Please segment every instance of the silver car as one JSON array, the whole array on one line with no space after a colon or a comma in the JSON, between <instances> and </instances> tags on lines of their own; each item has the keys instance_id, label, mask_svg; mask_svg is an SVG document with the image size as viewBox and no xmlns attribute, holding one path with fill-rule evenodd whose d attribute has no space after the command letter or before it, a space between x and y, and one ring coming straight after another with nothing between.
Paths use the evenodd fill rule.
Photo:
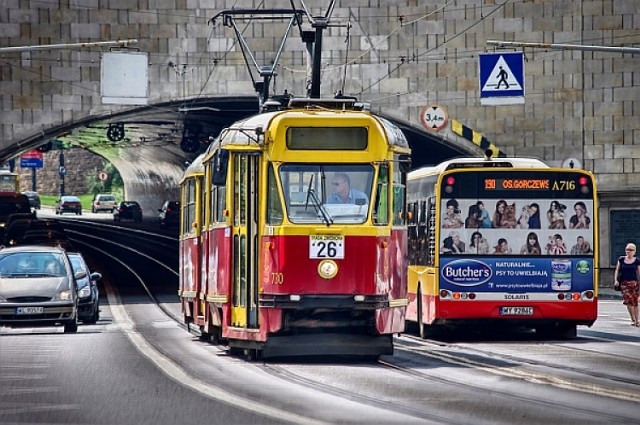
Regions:
<instances>
[{"instance_id":1,"label":"silver car","mask_svg":"<svg viewBox=\"0 0 640 425\"><path fill-rule=\"evenodd\" d=\"M22 327L63 325L65 333L76 333L78 328L78 297L76 280L86 277L86 271L79 271L74 275L72 267L66 252L58 247L26 245L0 249L0 326Z\"/></svg>"}]
</instances>

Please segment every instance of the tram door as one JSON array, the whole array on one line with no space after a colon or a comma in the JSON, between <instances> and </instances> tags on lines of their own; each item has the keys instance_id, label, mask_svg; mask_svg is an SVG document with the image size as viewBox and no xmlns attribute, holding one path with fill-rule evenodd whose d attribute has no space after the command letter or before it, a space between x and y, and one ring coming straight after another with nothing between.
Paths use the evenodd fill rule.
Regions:
<instances>
[{"instance_id":1,"label":"tram door","mask_svg":"<svg viewBox=\"0 0 640 425\"><path fill-rule=\"evenodd\" d=\"M259 155L250 153L236 153L233 157L233 251L232 311L231 318L233 326L253 328L258 327L257 297L258 293L258 269L257 238L258 224L257 215L258 211L259 177Z\"/></svg>"}]
</instances>

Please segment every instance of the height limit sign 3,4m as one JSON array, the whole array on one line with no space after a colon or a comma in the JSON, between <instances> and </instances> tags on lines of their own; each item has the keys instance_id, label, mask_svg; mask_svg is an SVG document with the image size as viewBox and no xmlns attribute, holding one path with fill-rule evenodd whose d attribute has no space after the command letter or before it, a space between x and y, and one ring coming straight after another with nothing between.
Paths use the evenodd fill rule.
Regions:
<instances>
[{"instance_id":1,"label":"height limit sign 3,4m","mask_svg":"<svg viewBox=\"0 0 640 425\"><path fill-rule=\"evenodd\" d=\"M443 129L446 125L448 120L448 116L446 110L442 107L438 105L430 105L425 107L421 110L420 117L421 121L424 127L430 130L437 131Z\"/></svg>"}]
</instances>

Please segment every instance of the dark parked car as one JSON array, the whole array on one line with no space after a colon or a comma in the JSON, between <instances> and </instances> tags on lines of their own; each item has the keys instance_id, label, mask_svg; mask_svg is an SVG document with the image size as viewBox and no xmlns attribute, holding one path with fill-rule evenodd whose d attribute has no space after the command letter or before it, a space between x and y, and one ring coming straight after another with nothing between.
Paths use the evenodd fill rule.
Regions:
<instances>
[{"instance_id":1,"label":"dark parked car","mask_svg":"<svg viewBox=\"0 0 640 425\"><path fill-rule=\"evenodd\" d=\"M56 214L62 214L66 212L74 213L77 215L82 215L82 208L80 199L75 196L67 195L61 197L56 204L55 211Z\"/></svg>"},{"instance_id":2,"label":"dark parked car","mask_svg":"<svg viewBox=\"0 0 640 425\"><path fill-rule=\"evenodd\" d=\"M26 195L19 193L0 193L0 227L4 227L9 217L13 214L31 214L35 219L35 215L32 212L29 200Z\"/></svg>"},{"instance_id":3,"label":"dark parked car","mask_svg":"<svg viewBox=\"0 0 640 425\"><path fill-rule=\"evenodd\" d=\"M159 215L159 222L162 227L173 226L178 225L180 217L180 201L165 201L162 207L158 209Z\"/></svg>"},{"instance_id":4,"label":"dark parked car","mask_svg":"<svg viewBox=\"0 0 640 425\"><path fill-rule=\"evenodd\" d=\"M87 264L81 254L76 252L68 252L68 256L71 262L74 273L85 272L85 277L77 280L78 294L78 319L86 323L95 324L99 319L99 291L97 283L102 277L101 273L97 272L91 273Z\"/></svg>"},{"instance_id":5,"label":"dark parked car","mask_svg":"<svg viewBox=\"0 0 640 425\"><path fill-rule=\"evenodd\" d=\"M37 209L41 209L41 201L38 193L34 191L24 191L26 192L22 192L29 200L31 208Z\"/></svg>"},{"instance_id":6,"label":"dark parked car","mask_svg":"<svg viewBox=\"0 0 640 425\"><path fill-rule=\"evenodd\" d=\"M143 209L137 201L121 201L116 208L113 213L114 221L128 220L132 220L136 222L142 222Z\"/></svg>"},{"instance_id":7,"label":"dark parked car","mask_svg":"<svg viewBox=\"0 0 640 425\"><path fill-rule=\"evenodd\" d=\"M27 228L28 228L31 222L37 220L32 218L23 218L12 220L7 223L4 234L2 244L6 246L11 246L18 245Z\"/></svg>"},{"instance_id":8,"label":"dark parked car","mask_svg":"<svg viewBox=\"0 0 640 425\"><path fill-rule=\"evenodd\" d=\"M23 326L45 326L64 325L64 333L76 333L78 327L77 290L76 281L86 277L86 272L74 273L69 259L65 251L56 247L34 246L17 246L0 250L0 325L16 327Z\"/></svg>"},{"instance_id":9,"label":"dark parked car","mask_svg":"<svg viewBox=\"0 0 640 425\"><path fill-rule=\"evenodd\" d=\"M47 230L39 229L37 230L26 230L20 239L17 245L37 245L58 246L68 251L72 250L72 246L70 241L65 233L54 230Z\"/></svg>"}]
</instances>

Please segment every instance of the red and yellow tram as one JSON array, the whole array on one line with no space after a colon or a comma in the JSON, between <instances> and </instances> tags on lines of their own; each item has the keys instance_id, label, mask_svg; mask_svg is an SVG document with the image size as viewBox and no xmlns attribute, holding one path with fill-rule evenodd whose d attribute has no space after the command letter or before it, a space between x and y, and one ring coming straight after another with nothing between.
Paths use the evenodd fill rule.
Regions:
<instances>
[{"instance_id":1,"label":"red and yellow tram","mask_svg":"<svg viewBox=\"0 0 640 425\"><path fill-rule=\"evenodd\" d=\"M202 156L188 168L181 182L181 269L179 290L185 321L198 327L205 338L210 338L252 358L312 355L347 355L375 357L393 353L393 334L403 332L407 297L407 235L405 189L410 150L402 132L392 124L362 109L351 99L298 99L291 102L287 109L258 114L226 128Z\"/></svg>"}]
</instances>

